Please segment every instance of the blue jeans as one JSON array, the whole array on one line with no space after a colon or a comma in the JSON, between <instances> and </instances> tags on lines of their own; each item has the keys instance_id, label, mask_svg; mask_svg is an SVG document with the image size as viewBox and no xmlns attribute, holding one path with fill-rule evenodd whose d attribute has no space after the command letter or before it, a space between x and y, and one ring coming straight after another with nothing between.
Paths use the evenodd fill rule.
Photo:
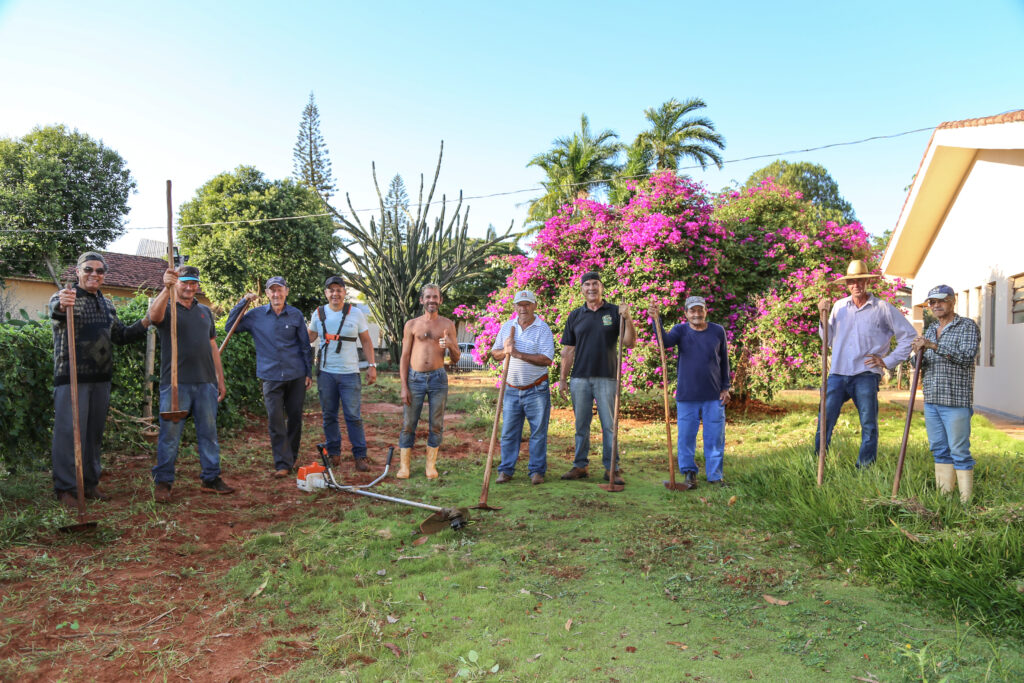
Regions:
<instances>
[{"instance_id":1,"label":"blue jeans","mask_svg":"<svg viewBox=\"0 0 1024 683\"><path fill-rule=\"evenodd\" d=\"M929 445L934 457L934 462L938 464L953 464L956 470L972 470L975 462L970 453L970 432L973 409L968 407L953 407L927 403L923 405Z\"/></svg>"},{"instance_id":2,"label":"blue jeans","mask_svg":"<svg viewBox=\"0 0 1024 683\"><path fill-rule=\"evenodd\" d=\"M189 410L194 422L200 463L202 481L211 481L221 474L216 426L218 387L212 383L186 383L178 385L179 410ZM157 463L152 469L154 483L172 483L175 478L175 466L181 434L185 424L185 419L175 422L161 419L157 450ZM161 385L160 390L160 412L171 411L171 385Z\"/></svg>"},{"instance_id":3,"label":"blue jeans","mask_svg":"<svg viewBox=\"0 0 1024 683\"><path fill-rule=\"evenodd\" d=\"M323 427L328 454L332 456L340 456L341 444L341 437L338 418L339 402L344 416L348 436L354 458L365 458L367 454L366 438L361 415L361 379L359 373L338 374L321 371L317 381L318 390L323 420Z\"/></svg>"},{"instance_id":4,"label":"blue jeans","mask_svg":"<svg viewBox=\"0 0 1024 683\"><path fill-rule=\"evenodd\" d=\"M403 405L403 419L399 442L399 448L412 448L414 444L416 427L420 417L425 397L429 407L429 433L427 445L434 448L439 447L442 439L444 414L448 390L447 372L443 368L429 372L409 371L407 382L411 399L411 405Z\"/></svg>"},{"instance_id":5,"label":"blue jeans","mask_svg":"<svg viewBox=\"0 0 1024 683\"><path fill-rule=\"evenodd\" d=\"M602 462L606 470L610 469L614 436L614 418L613 414L616 385L615 378L578 378L574 377L569 381L575 419L575 442L574 467L581 468L587 467L589 461L590 439L593 406L596 402L602 433Z\"/></svg>"},{"instance_id":6,"label":"blue jeans","mask_svg":"<svg viewBox=\"0 0 1024 683\"><path fill-rule=\"evenodd\" d=\"M703 422L703 440L706 478L711 483L722 479L723 472L725 421L725 408L719 399L706 401L689 401L677 402L677 421L678 431L677 444L679 469L681 473L696 473L698 469L695 462L696 438L699 425Z\"/></svg>"},{"instance_id":7,"label":"blue jeans","mask_svg":"<svg viewBox=\"0 0 1024 683\"><path fill-rule=\"evenodd\" d=\"M851 399L858 411L862 432L862 437L857 464L858 468L870 466L876 460L878 440L878 392L881 375L869 371L850 376L829 374L827 382L826 399L826 450L830 444L832 433L844 403ZM815 437L815 452L819 452L820 424Z\"/></svg>"},{"instance_id":8,"label":"blue jeans","mask_svg":"<svg viewBox=\"0 0 1024 683\"><path fill-rule=\"evenodd\" d=\"M524 390L506 387L503 404L503 419L501 441L501 460L498 470L511 476L514 472L516 462L519 454L524 418L529 422L531 431L529 443L529 474L546 474L547 435L551 404L549 382L545 381L538 385Z\"/></svg>"}]
</instances>

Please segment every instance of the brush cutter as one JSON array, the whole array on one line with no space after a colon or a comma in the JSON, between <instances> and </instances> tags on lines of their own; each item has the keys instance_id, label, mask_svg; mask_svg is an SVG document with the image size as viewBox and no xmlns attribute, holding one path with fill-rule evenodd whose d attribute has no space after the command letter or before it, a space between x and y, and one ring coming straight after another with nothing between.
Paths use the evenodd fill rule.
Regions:
<instances>
[{"instance_id":1,"label":"brush cutter","mask_svg":"<svg viewBox=\"0 0 1024 683\"><path fill-rule=\"evenodd\" d=\"M339 483L333 473L329 456L327 452L326 444L322 443L317 446L325 472L324 473L325 485L328 489L346 493L351 493L372 498L433 511L432 515L419 524L419 530L426 535L436 533L446 528L461 530L466 526L470 518L468 508L445 508L376 493L368 490L384 479L389 471L395 448L389 448L384 470L376 479L365 485L350 485Z\"/></svg>"}]
</instances>

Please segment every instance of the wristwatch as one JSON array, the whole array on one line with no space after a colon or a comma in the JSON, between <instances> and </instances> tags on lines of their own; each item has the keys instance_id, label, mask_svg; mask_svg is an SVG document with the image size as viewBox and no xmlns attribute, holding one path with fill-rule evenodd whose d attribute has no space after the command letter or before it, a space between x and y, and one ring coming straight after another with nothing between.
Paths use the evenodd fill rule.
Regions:
<instances>
[{"instance_id":1,"label":"wristwatch","mask_svg":"<svg viewBox=\"0 0 1024 683\"><path fill-rule=\"evenodd\" d=\"M374 362L375 363L368 363L367 365L368 369L369 367L376 368L377 366L378 365Z\"/></svg>"}]
</instances>

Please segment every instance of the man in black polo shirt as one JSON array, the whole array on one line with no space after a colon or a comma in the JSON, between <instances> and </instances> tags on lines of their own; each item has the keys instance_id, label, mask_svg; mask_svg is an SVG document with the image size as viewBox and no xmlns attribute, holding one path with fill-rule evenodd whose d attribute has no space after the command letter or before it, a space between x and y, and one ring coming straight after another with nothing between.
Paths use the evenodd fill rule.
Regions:
<instances>
[{"instance_id":1,"label":"man in black polo shirt","mask_svg":"<svg viewBox=\"0 0 1024 683\"><path fill-rule=\"evenodd\" d=\"M160 412L171 411L171 355L169 287L176 287L179 409L189 411L195 423L197 447L201 468L201 492L229 495L235 491L221 479L216 423L218 404L227 392L217 343L214 319L210 309L194 299L199 287L199 269L193 266L182 266L180 272L168 269L163 278L165 287L150 305L149 316L159 331L161 342ZM178 448L185 420L175 422L161 418L156 463L152 470L155 486L154 496L157 502L170 503Z\"/></svg>"},{"instance_id":2,"label":"man in black polo shirt","mask_svg":"<svg viewBox=\"0 0 1024 683\"><path fill-rule=\"evenodd\" d=\"M616 388L616 345L619 335L619 320L621 315L625 328L621 343L628 348L635 346L636 334L627 304L617 306L603 300L604 289L598 272L589 272L583 275L581 282L585 304L570 313L561 340L562 347L559 391L564 398L570 368L572 379L570 389L575 418L575 452L573 468L561 477L569 480L587 478L592 406L596 403L602 430L602 459L605 470L605 480L613 479L615 483L623 483L617 470L610 478L613 437L613 410Z\"/></svg>"}]
</instances>

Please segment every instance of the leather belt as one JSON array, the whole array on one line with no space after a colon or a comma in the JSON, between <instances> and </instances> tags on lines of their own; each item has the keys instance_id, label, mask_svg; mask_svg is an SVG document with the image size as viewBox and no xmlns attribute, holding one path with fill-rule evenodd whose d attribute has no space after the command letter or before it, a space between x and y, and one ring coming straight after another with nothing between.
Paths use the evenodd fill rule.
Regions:
<instances>
[{"instance_id":1,"label":"leather belt","mask_svg":"<svg viewBox=\"0 0 1024 683\"><path fill-rule=\"evenodd\" d=\"M535 387L544 382L548 380L548 375L543 375L531 384L523 386L507 385L511 388L519 390L524 390L529 389Z\"/></svg>"}]
</instances>

